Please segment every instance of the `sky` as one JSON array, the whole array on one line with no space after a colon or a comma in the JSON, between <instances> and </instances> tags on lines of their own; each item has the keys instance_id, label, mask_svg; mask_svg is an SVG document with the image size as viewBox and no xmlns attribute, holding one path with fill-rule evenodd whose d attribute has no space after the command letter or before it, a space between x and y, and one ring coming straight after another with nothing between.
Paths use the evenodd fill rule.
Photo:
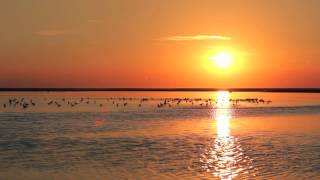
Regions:
<instances>
[{"instance_id":1,"label":"sky","mask_svg":"<svg viewBox=\"0 0 320 180\"><path fill-rule=\"evenodd\" d=\"M96 88L123 87L166 88L176 87L189 88L239 88L250 87L254 88L299 87L320 87L320 0L314 0L203 0L45 0L1 0L0 5L0 87L92 87ZM222 52L232 55L232 66L225 68L218 68L211 59L216 55Z\"/></svg>"}]
</instances>

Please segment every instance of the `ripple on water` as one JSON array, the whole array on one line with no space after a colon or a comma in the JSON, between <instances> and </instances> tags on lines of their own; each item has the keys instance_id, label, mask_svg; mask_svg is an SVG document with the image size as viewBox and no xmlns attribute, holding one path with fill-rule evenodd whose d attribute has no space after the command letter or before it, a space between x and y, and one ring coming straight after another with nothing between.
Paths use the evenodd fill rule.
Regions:
<instances>
[{"instance_id":1,"label":"ripple on water","mask_svg":"<svg viewBox=\"0 0 320 180\"><path fill-rule=\"evenodd\" d=\"M317 131L313 133L279 132L275 133L270 129L250 134L223 136L216 136L208 133L186 132L185 134L175 135L160 134L155 136L131 136L124 133L116 137L108 136L113 131L127 132L128 130L150 128L150 132L157 123L151 123L160 119L152 119L156 114L144 116L139 114L132 118L115 113L110 115L95 113L53 113L49 114L41 113L29 113L27 114L0 114L0 128L0 172L6 172L8 168L29 169L39 172L47 172L54 169L61 173L74 175L78 173L83 175L86 170L77 171L79 167L92 168L90 172L93 177L101 178L107 174L113 174L118 177L128 178L137 176L142 177L171 179L176 178L200 178L205 179L215 178L220 179L241 178L253 178L304 179L318 179L320 170L320 145L318 140L320 135ZM93 120L97 118L107 122L106 126L96 127ZM96 133L104 132L106 136L94 136L86 137L87 133ZM180 119L168 118L161 119L168 122L182 121ZM199 121L191 116L192 121L199 122Z\"/></svg>"}]
</instances>

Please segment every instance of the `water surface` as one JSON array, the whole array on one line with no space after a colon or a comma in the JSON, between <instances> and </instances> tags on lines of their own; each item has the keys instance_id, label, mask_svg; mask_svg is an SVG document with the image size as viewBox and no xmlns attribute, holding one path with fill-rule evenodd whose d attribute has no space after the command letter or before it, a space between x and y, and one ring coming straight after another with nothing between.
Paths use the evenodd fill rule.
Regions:
<instances>
[{"instance_id":1,"label":"water surface","mask_svg":"<svg viewBox=\"0 0 320 180\"><path fill-rule=\"evenodd\" d=\"M320 179L320 94L292 93L180 92L39 92L35 93L25 92L1 92L0 97L0 179L200 179ZM258 103L242 101L237 103L233 100L255 98L265 100ZM19 104L8 103L15 98L29 104L26 108ZM167 99L188 99L180 102L170 101L165 105L157 107ZM140 101L143 97L148 101ZM79 103L72 107L75 102Z\"/></svg>"}]
</instances>

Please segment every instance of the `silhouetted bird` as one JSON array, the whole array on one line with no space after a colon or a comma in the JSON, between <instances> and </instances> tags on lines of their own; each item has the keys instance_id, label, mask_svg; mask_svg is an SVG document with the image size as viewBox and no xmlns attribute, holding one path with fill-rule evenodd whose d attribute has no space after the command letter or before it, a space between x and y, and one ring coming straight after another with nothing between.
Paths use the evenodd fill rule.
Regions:
<instances>
[{"instance_id":1,"label":"silhouetted bird","mask_svg":"<svg viewBox=\"0 0 320 180\"><path fill-rule=\"evenodd\" d=\"M25 103L23 105L23 109L26 109L27 108L29 104Z\"/></svg>"},{"instance_id":2,"label":"silhouetted bird","mask_svg":"<svg viewBox=\"0 0 320 180\"><path fill-rule=\"evenodd\" d=\"M61 105L57 102L55 100L55 105L56 103L57 107L61 107Z\"/></svg>"}]
</instances>

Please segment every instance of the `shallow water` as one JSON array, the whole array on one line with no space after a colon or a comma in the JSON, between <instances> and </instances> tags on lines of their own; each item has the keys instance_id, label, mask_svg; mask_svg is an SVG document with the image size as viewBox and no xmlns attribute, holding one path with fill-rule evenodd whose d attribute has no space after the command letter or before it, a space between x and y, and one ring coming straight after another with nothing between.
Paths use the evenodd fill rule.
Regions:
<instances>
[{"instance_id":1,"label":"shallow water","mask_svg":"<svg viewBox=\"0 0 320 180\"><path fill-rule=\"evenodd\" d=\"M200 179L320 179L320 94L288 93L250 93L206 92L74 92L54 93L2 92L0 98L0 179ZM183 101L178 105L176 101L162 107L156 105L164 102L164 98L203 98L199 101L187 102ZM229 99L255 98L264 99L265 103L240 102L236 104ZM22 99L30 105L25 109L18 104L10 106L8 99ZM205 99L212 99L212 104L205 105ZM57 102L61 107L54 103L47 105L52 100ZM148 101L140 102L141 98L148 98ZM79 103L72 108L70 104L75 102ZM31 99L35 106L31 105Z\"/></svg>"}]
</instances>

